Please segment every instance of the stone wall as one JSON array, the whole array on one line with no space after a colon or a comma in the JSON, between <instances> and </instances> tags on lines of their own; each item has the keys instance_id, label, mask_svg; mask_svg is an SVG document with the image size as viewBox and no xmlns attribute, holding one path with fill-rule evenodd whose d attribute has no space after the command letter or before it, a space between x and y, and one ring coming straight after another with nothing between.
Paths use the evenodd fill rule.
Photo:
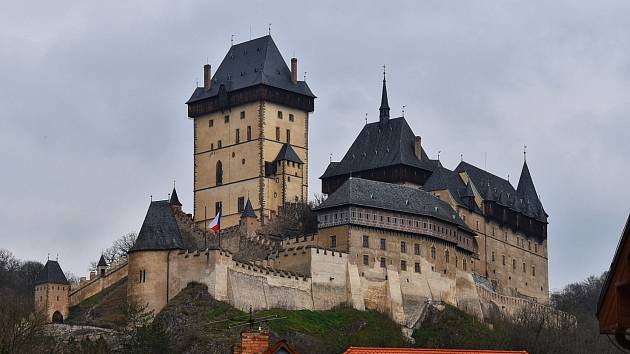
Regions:
<instances>
[{"instance_id":1,"label":"stone wall","mask_svg":"<svg viewBox=\"0 0 630 354\"><path fill-rule=\"evenodd\" d=\"M119 263L113 263L107 270L104 276L97 275L89 280L82 278L77 286L72 287L69 293L69 305L74 306L86 299L97 294L116 283L122 279L128 276L127 262L125 261Z\"/></svg>"}]
</instances>

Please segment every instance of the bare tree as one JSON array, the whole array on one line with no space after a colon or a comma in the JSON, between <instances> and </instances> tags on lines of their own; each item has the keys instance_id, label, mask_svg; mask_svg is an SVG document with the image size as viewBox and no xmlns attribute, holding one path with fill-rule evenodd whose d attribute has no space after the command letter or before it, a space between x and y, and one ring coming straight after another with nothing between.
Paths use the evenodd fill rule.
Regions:
<instances>
[{"instance_id":1,"label":"bare tree","mask_svg":"<svg viewBox=\"0 0 630 354\"><path fill-rule=\"evenodd\" d=\"M115 261L126 260L127 258L127 254L131 249L135 243L137 238L137 232L129 232L113 242L111 246L103 251L103 256L108 264L110 264ZM90 271L95 270L97 266L98 260L96 260L90 263Z\"/></svg>"}]
</instances>

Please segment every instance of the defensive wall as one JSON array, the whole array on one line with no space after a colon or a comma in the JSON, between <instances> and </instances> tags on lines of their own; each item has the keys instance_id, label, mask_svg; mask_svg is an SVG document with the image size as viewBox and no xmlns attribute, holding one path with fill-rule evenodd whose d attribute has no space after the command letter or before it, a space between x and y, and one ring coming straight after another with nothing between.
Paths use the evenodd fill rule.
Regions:
<instances>
[{"instance_id":1,"label":"defensive wall","mask_svg":"<svg viewBox=\"0 0 630 354\"><path fill-rule=\"evenodd\" d=\"M103 276L94 272L90 272L90 279L88 280L84 277L80 278L80 281L78 285L71 287L69 294L69 306L74 306L86 299L99 293L128 276L128 264L126 260L122 260L124 261L112 263Z\"/></svg>"}]
</instances>

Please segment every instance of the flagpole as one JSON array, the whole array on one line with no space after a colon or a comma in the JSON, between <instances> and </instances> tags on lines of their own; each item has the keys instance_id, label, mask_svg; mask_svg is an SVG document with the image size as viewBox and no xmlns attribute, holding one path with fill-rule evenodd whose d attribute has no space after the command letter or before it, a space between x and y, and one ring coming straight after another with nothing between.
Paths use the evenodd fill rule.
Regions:
<instances>
[{"instance_id":1,"label":"flagpole","mask_svg":"<svg viewBox=\"0 0 630 354\"><path fill-rule=\"evenodd\" d=\"M220 238L221 230L220 220L222 212L222 211L220 208L219 215L219 224L218 241L218 247L220 251L221 249L221 236Z\"/></svg>"},{"instance_id":2,"label":"flagpole","mask_svg":"<svg viewBox=\"0 0 630 354\"><path fill-rule=\"evenodd\" d=\"M205 245L204 249L207 249L207 236L208 238L207 231L207 207L208 206L204 205L204 247Z\"/></svg>"}]
</instances>

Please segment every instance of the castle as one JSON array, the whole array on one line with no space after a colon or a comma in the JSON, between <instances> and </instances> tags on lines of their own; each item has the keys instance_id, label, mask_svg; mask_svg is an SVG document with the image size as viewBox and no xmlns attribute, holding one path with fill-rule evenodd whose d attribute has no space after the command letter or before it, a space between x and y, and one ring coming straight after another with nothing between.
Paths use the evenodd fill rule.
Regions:
<instances>
[{"instance_id":1,"label":"castle","mask_svg":"<svg viewBox=\"0 0 630 354\"><path fill-rule=\"evenodd\" d=\"M314 110L314 96L306 82L297 80L297 59L293 58L289 69L270 35L231 46L214 76L209 65L204 66L204 86L196 88L188 102L188 116L193 119L194 143L194 214L185 214L174 188L169 200L151 202L134 246L126 259L110 265L99 261L99 268L70 289L61 270L49 272L59 264L47 263L48 277L42 277L35 294L39 308L46 311L52 321L64 320L70 307L126 279L128 300L145 305L157 312L192 281L206 284L211 295L242 310L275 308L324 310L339 306L378 310L411 329L431 302L447 302L481 318L493 311L512 313L521 308L545 309L548 302L547 215L536 192L526 161L516 189L508 181L463 161L451 171L427 156L420 136L415 135L404 117L390 118L385 76L383 80L379 121L366 124L341 161L330 162L320 179L327 199L315 208L318 232L291 236L274 234L267 229L289 206L305 202L308 194L308 114ZM220 211L223 217L221 234L208 237L204 226ZM63 301L50 301L59 291Z\"/></svg>"}]
</instances>

